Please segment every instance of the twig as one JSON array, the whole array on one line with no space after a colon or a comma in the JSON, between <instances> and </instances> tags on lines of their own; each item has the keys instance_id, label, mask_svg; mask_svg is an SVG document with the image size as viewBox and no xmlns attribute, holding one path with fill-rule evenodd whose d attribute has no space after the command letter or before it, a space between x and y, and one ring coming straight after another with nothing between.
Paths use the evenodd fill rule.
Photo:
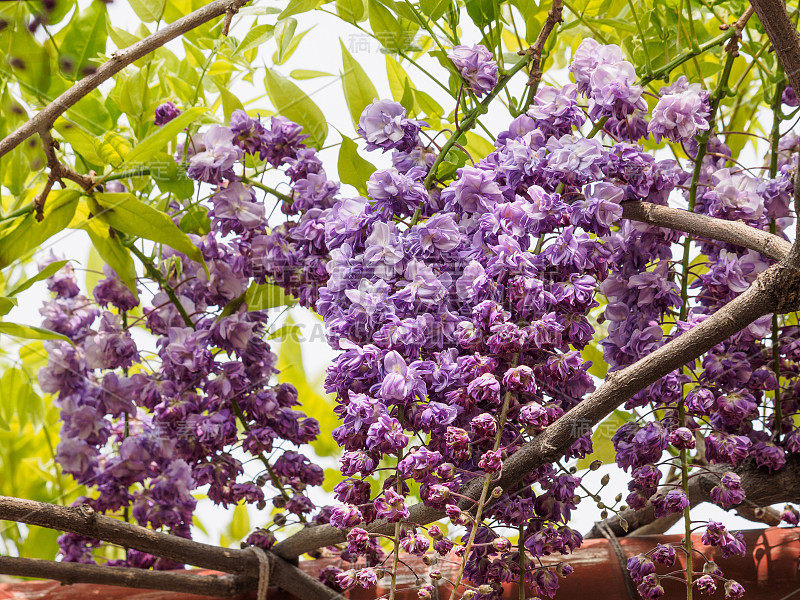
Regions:
<instances>
[{"instance_id":1,"label":"twig","mask_svg":"<svg viewBox=\"0 0 800 600\"><path fill-rule=\"evenodd\" d=\"M56 155L58 144L52 137L48 129L44 129L39 133L43 146L49 171L48 178L43 191L33 200L33 208L36 214L37 221L41 221L44 217L44 206L48 195L57 180L65 188L64 178L80 185L84 190L89 191L96 185L92 175L82 175L74 171L59 161Z\"/></svg>"},{"instance_id":2,"label":"twig","mask_svg":"<svg viewBox=\"0 0 800 600\"><path fill-rule=\"evenodd\" d=\"M231 10L237 10L249 0L215 0L205 6L177 20L160 30L127 48L116 52L92 74L77 82L42 109L29 121L0 141L0 158L33 134L48 130L58 117L104 82L130 64L154 51L173 39Z\"/></svg>"}]
</instances>

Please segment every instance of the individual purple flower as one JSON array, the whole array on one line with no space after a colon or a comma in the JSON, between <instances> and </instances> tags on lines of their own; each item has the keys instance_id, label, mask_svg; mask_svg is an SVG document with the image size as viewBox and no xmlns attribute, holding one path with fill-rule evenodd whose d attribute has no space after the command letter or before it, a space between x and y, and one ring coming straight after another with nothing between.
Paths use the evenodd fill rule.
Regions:
<instances>
[{"instance_id":1,"label":"individual purple flower","mask_svg":"<svg viewBox=\"0 0 800 600\"><path fill-rule=\"evenodd\" d=\"M675 564L676 556L675 548L671 545L657 544L656 550L652 553L652 559L655 563L662 564L669 567L673 566Z\"/></svg>"},{"instance_id":2,"label":"individual purple flower","mask_svg":"<svg viewBox=\"0 0 800 600\"><path fill-rule=\"evenodd\" d=\"M296 158L300 150L306 146L301 142L310 136L302 133L303 127L282 116L273 116L270 120L270 127L266 130L262 150L266 150L266 159L269 164L277 168L290 159Z\"/></svg>"},{"instance_id":3,"label":"individual purple flower","mask_svg":"<svg viewBox=\"0 0 800 600\"><path fill-rule=\"evenodd\" d=\"M722 477L720 483L711 490L710 494L712 502L727 510L741 503L745 497L745 493L741 486L741 480L739 476L732 472L726 472Z\"/></svg>"},{"instance_id":4,"label":"individual purple flower","mask_svg":"<svg viewBox=\"0 0 800 600\"><path fill-rule=\"evenodd\" d=\"M695 584L700 592L705 595L713 595L716 591L717 588L716 581L711 575L707 574L701 576L695 580Z\"/></svg>"},{"instance_id":5,"label":"individual purple flower","mask_svg":"<svg viewBox=\"0 0 800 600\"><path fill-rule=\"evenodd\" d=\"M682 75L670 86L661 88L661 97L652 112L652 117L647 130L652 133L658 143L664 137L675 143L691 139L700 133L708 130L710 126L708 120L710 113L709 99L710 93L697 83L689 84L686 77Z\"/></svg>"},{"instance_id":6,"label":"individual purple flower","mask_svg":"<svg viewBox=\"0 0 800 600\"><path fill-rule=\"evenodd\" d=\"M636 582L641 582L644 578L646 576L655 572L655 566L653 560L643 554L639 554L629 558L626 565L632 579Z\"/></svg>"},{"instance_id":7,"label":"individual purple flower","mask_svg":"<svg viewBox=\"0 0 800 600\"><path fill-rule=\"evenodd\" d=\"M242 156L242 150L233 144L234 133L228 128L216 125L212 125L203 135L202 142L205 150L196 153L190 158L187 174L190 178L200 181L213 184L220 184L225 179L234 179L233 166Z\"/></svg>"},{"instance_id":8,"label":"individual purple flower","mask_svg":"<svg viewBox=\"0 0 800 600\"><path fill-rule=\"evenodd\" d=\"M217 190L211 197L214 206L213 211L208 214L218 221L224 222L226 226L235 231L239 231L243 229L255 229L265 223L265 208L263 203L258 202L252 189L238 181L230 181L221 186Z\"/></svg>"},{"instance_id":9,"label":"individual purple flower","mask_svg":"<svg viewBox=\"0 0 800 600\"><path fill-rule=\"evenodd\" d=\"M395 169L379 169L373 173L367 183L367 189L370 196L375 202L373 207L375 212L388 219L394 216L404 216L413 214L416 209L421 207L429 199L425 188L421 183L411 176L414 172L403 174Z\"/></svg>"},{"instance_id":10,"label":"individual purple flower","mask_svg":"<svg viewBox=\"0 0 800 600\"><path fill-rule=\"evenodd\" d=\"M800 101L799 101L794 89L791 85L787 85L784 89L782 96L782 103L788 106L792 107L796 107L800 106Z\"/></svg>"},{"instance_id":11,"label":"individual purple flower","mask_svg":"<svg viewBox=\"0 0 800 600\"><path fill-rule=\"evenodd\" d=\"M724 558L726 559L733 555L744 556L746 551L746 546L741 532L736 532L732 534L720 523L709 520L706 530L701 537L701 542L704 544L721 548Z\"/></svg>"},{"instance_id":12,"label":"individual purple flower","mask_svg":"<svg viewBox=\"0 0 800 600\"><path fill-rule=\"evenodd\" d=\"M664 517L673 514L681 512L689 506L689 501L684 491L680 489L671 490L665 495L657 495L651 500L656 518Z\"/></svg>"},{"instance_id":13,"label":"individual purple flower","mask_svg":"<svg viewBox=\"0 0 800 600\"><path fill-rule=\"evenodd\" d=\"M92 294L96 302L101 306L105 307L111 305L122 311L129 311L139 305L139 299L131 290L128 286L121 281L115 271L109 265L103 264L103 272L106 277L98 282L93 289Z\"/></svg>"},{"instance_id":14,"label":"individual purple flower","mask_svg":"<svg viewBox=\"0 0 800 600\"><path fill-rule=\"evenodd\" d=\"M678 450L691 449L695 448L695 437L691 430L686 427L679 427L670 433L668 437L669 443Z\"/></svg>"},{"instance_id":15,"label":"individual purple flower","mask_svg":"<svg viewBox=\"0 0 800 600\"><path fill-rule=\"evenodd\" d=\"M734 580L728 580L725 584L724 588L725 592L725 600L736 600L740 598L744 595L745 591L744 587L740 584Z\"/></svg>"},{"instance_id":16,"label":"individual purple flower","mask_svg":"<svg viewBox=\"0 0 800 600\"><path fill-rule=\"evenodd\" d=\"M378 518L383 518L390 522L396 522L407 519L409 515L408 509L405 504L404 498L391 489L386 489L382 497L377 498L374 503Z\"/></svg>"},{"instance_id":17,"label":"individual purple flower","mask_svg":"<svg viewBox=\"0 0 800 600\"><path fill-rule=\"evenodd\" d=\"M546 134L553 135L557 137L569 133L573 127L578 128L585 122L585 116L583 110L578 106L577 97L577 86L573 84L567 84L561 88L557 88L547 85L540 88L534 99L534 104L527 110L527 115L535 120L537 128L544 130Z\"/></svg>"},{"instance_id":18,"label":"individual purple flower","mask_svg":"<svg viewBox=\"0 0 800 600\"><path fill-rule=\"evenodd\" d=\"M418 144L418 134L421 126L426 124L422 122L407 118L405 108L397 102L389 100L380 100L376 99L362 111L359 121L358 132L367 142L367 150L383 149L384 152L391 149L396 149L402 152L409 152Z\"/></svg>"},{"instance_id":19,"label":"individual purple flower","mask_svg":"<svg viewBox=\"0 0 800 600\"><path fill-rule=\"evenodd\" d=\"M467 83L469 88L479 97L491 91L497 83L497 77L498 67L491 52L484 45L476 44L471 47L463 45L455 46L447 56L453 63L456 69Z\"/></svg>"},{"instance_id":20,"label":"individual purple flower","mask_svg":"<svg viewBox=\"0 0 800 600\"><path fill-rule=\"evenodd\" d=\"M786 457L785 450L781 447L769 441L761 441L754 445L750 451L750 456L754 458L757 466L766 468L771 473L781 469L786 463Z\"/></svg>"},{"instance_id":21,"label":"individual purple flower","mask_svg":"<svg viewBox=\"0 0 800 600\"><path fill-rule=\"evenodd\" d=\"M584 38L576 50L568 70L573 74L579 91L583 93L588 93L590 89L590 82L592 74L599 64L613 64L623 60L620 48L616 45L602 45L592 38Z\"/></svg>"},{"instance_id":22,"label":"individual purple flower","mask_svg":"<svg viewBox=\"0 0 800 600\"><path fill-rule=\"evenodd\" d=\"M330 521L329 520L331 526L338 529L343 529L355 526L362 522L363 518L361 511L356 506L350 505L342 505L335 508L331 514Z\"/></svg>"},{"instance_id":23,"label":"individual purple flower","mask_svg":"<svg viewBox=\"0 0 800 600\"><path fill-rule=\"evenodd\" d=\"M487 473L495 473L501 470L502 466L502 456L500 451L492 451L490 450L483 454L480 459L478 466Z\"/></svg>"},{"instance_id":24,"label":"individual purple flower","mask_svg":"<svg viewBox=\"0 0 800 600\"><path fill-rule=\"evenodd\" d=\"M258 118L249 117L246 112L240 109L235 109L231 115L230 122L230 128L233 134L233 143L240 148L246 153L252 155L259 154L260 158L265 159L267 152L267 147L266 130Z\"/></svg>"},{"instance_id":25,"label":"individual purple flower","mask_svg":"<svg viewBox=\"0 0 800 600\"><path fill-rule=\"evenodd\" d=\"M469 167L464 167L458 170L458 179L451 186L454 192L453 200L454 206L466 213L483 213L491 211L495 204L502 201L502 194L498 185L495 180L495 175L490 171Z\"/></svg>"},{"instance_id":26,"label":"individual purple flower","mask_svg":"<svg viewBox=\"0 0 800 600\"><path fill-rule=\"evenodd\" d=\"M174 119L182 113L170 100L158 106L155 111L155 126L161 127Z\"/></svg>"},{"instance_id":27,"label":"individual purple flower","mask_svg":"<svg viewBox=\"0 0 800 600\"><path fill-rule=\"evenodd\" d=\"M665 593L664 589L660 584L659 578L655 573L646 575L638 585L637 590L644 600L657 600L663 597Z\"/></svg>"}]
</instances>

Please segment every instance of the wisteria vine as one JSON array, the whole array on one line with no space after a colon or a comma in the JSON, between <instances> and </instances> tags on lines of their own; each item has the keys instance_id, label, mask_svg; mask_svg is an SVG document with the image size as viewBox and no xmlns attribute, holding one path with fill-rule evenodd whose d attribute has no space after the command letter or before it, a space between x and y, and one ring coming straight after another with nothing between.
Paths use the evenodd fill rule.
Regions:
<instances>
[{"instance_id":1,"label":"wisteria vine","mask_svg":"<svg viewBox=\"0 0 800 600\"><path fill-rule=\"evenodd\" d=\"M366 185L369 197L343 195L298 125L276 115L267 123L236 110L228 126L214 125L190 138L176 156L191 178L210 187L210 232L194 238L209 269L164 246L154 259L128 241L158 287L140 322L156 339L157 355L145 356L129 332L138 297L110 270L88 298L82 296L69 266L48 281L55 296L42 310L44 325L76 342L47 342L51 362L39 373L42 390L57 394L63 423L57 458L63 469L93 491L80 501L101 512L130 511L136 522L188 537L195 502L191 492L206 485L209 499L225 506L243 501L280 508L272 526L252 532L246 543L269 549L286 523L325 523L347 531L347 546L333 549L351 568L328 567L319 577L336 590L373 586L388 572L393 598L400 551L426 558L431 582L443 579L438 561L459 560L453 595L461 584L475 600L501 597L503 583L523 581L534 595L553 597L583 536L570 526L572 512L587 498L611 512L654 506L656 518L683 513L687 539L629 559L627 567L643 599L659 599L668 580L682 573L688 589L740 598L744 588L692 548L691 533L701 528L703 543L721 548L724 558L745 553L742 535L715 521L691 521L688 479L716 462L735 467L748 460L773 473L800 449L800 430L791 418L798 413L798 325L789 317L767 316L627 401L630 418L613 436L617 465L631 474L628 497L608 506L589 493L571 461L593 454L590 429L558 461L533 470L514 491L494 485L505 459L556 421L596 387L582 351L599 340L610 372L630 365L696 325L749 286L772 263L751 250L622 219L624 201L685 202L690 210L785 236L799 139L776 128L767 173L760 175L734 161L717 128L716 115L737 48L729 43L718 89L706 90L682 76L661 89L650 110L645 89L619 47L584 39L568 66L575 83L539 87L531 105L498 136L494 151L440 182L439 166L447 156L419 134L429 128L394 101L376 99L362 112L358 129L368 151L391 152L392 168L375 170ZM329 344L340 352L327 372L326 391L335 395L343 480L334 487L337 506L314 507L305 488L323 483L321 468L284 442L300 447L320 433L318 423L294 408L303 401L291 385L274 383L276 358L266 341L267 312L249 309L243 300L250 285L274 283L324 318ZM498 66L485 46L457 46L448 54L478 112L498 84ZM246 174L245 160L259 161L284 174L292 191L281 195ZM738 474L728 470L710 495L725 510L746 501ZM90 561L95 541L68 533L60 538L64 560ZM447 514L447 524L422 525L409 520L409 506L414 498ZM662 159L642 146L647 138L679 145L687 158ZM459 489L476 478L483 492L469 511L459 507ZM261 190L278 197L283 223L269 228ZM121 564L168 569L173 563L131 551ZM245 480L242 455L263 461L264 471L255 481ZM798 104L791 88L780 88L773 110L779 125L782 106ZM181 112L170 102L156 111L156 125L164 125ZM370 534L364 527L380 519L394 525L394 535ZM800 513L788 506L781 519L796 526ZM421 600L433 597L427 582L417 589ZM171 206L176 221L186 207Z\"/></svg>"}]
</instances>

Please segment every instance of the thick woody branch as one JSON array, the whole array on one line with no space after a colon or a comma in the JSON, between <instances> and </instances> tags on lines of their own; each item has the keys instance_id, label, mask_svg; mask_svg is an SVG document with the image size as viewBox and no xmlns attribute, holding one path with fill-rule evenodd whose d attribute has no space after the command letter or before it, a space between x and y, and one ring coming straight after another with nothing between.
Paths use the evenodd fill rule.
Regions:
<instances>
[{"instance_id":1,"label":"thick woody branch","mask_svg":"<svg viewBox=\"0 0 800 600\"><path fill-rule=\"evenodd\" d=\"M790 83L795 90L800 90L800 36L794 24L787 13L785 4L783 0L751 0L751 4L755 10Z\"/></svg>"},{"instance_id":2,"label":"thick woody branch","mask_svg":"<svg viewBox=\"0 0 800 600\"><path fill-rule=\"evenodd\" d=\"M169 25L127 48L116 52L92 74L80 80L37 113L32 119L0 141L0 158L33 134L48 130L59 116L100 85L127 66L183 34L213 19L231 11L236 11L249 0L214 0L201 8L175 21Z\"/></svg>"},{"instance_id":3,"label":"thick woody branch","mask_svg":"<svg viewBox=\"0 0 800 600\"><path fill-rule=\"evenodd\" d=\"M66 507L27 500L0 496L0 519L14 521L74 533L192 565L255 578L259 576L259 559L253 551L218 547L151 530L98 514L89 507ZM288 562L268 552L270 563L270 582L303 600L342 599L340 595Z\"/></svg>"},{"instance_id":4,"label":"thick woody branch","mask_svg":"<svg viewBox=\"0 0 800 600\"><path fill-rule=\"evenodd\" d=\"M711 465L702 473L691 476L689 490L689 499L692 505L710 501L712 488L717 485L725 472L732 471L740 476L742 487L746 494L744 502L734 509L747 519L763 521L770 525L778 525L781 519L773 511L762 508L780 502L800 502L800 490L796 483L800 477L800 457L790 457L783 469L771 474L766 469L758 469L751 460L735 468L729 465ZM648 504L645 508L637 511L629 509L606 520L605 523L617 537L628 535L635 531L641 534L645 531L636 531L656 523L663 519L656 519L652 505ZM602 532L596 525L585 537L590 538L602 538ZM628 533L622 528L621 523L623 519L628 523Z\"/></svg>"},{"instance_id":5,"label":"thick woody branch","mask_svg":"<svg viewBox=\"0 0 800 600\"><path fill-rule=\"evenodd\" d=\"M715 218L700 214L645 202L622 202L623 218L643 222L653 226L668 228L704 238L726 243L753 250L772 260L780 260L787 256L791 248L791 243L771 233L750 227L740 221L734 222Z\"/></svg>"},{"instance_id":6,"label":"thick woody branch","mask_svg":"<svg viewBox=\"0 0 800 600\"><path fill-rule=\"evenodd\" d=\"M0 573L14 576L50 579L66 584L86 583L197 594L208 596L235 596L255 588L258 583L256 579L245 576L223 575L200 575L184 572L151 571L132 568L110 567L24 558L0 556Z\"/></svg>"}]
</instances>

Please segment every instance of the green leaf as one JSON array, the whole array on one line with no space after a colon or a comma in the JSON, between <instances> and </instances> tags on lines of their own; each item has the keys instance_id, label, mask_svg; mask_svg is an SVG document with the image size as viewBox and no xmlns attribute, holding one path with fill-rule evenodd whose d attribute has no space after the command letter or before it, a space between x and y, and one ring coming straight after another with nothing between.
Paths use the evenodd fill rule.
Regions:
<instances>
[{"instance_id":1,"label":"green leaf","mask_svg":"<svg viewBox=\"0 0 800 600\"><path fill-rule=\"evenodd\" d=\"M603 353L598 342L593 341L580 351L584 360L591 361L592 363L588 370L588 373L600 379L605 379L608 370L608 366L603 357Z\"/></svg>"},{"instance_id":2,"label":"green leaf","mask_svg":"<svg viewBox=\"0 0 800 600\"><path fill-rule=\"evenodd\" d=\"M91 262L94 253L113 269L122 282L138 297L136 286L136 275L135 266L129 250L122 244L118 237L111 237L109 229L100 219L89 218L88 207L82 204L81 209L86 212L86 217L74 226L86 231L92 243L92 250L89 257ZM87 273L87 290L91 293L101 274L91 274ZM102 269L102 263L98 265L89 264L88 268Z\"/></svg>"},{"instance_id":3,"label":"green leaf","mask_svg":"<svg viewBox=\"0 0 800 600\"><path fill-rule=\"evenodd\" d=\"M345 97L354 126L357 128L360 116L366 106L379 97L376 89L361 66L353 57L340 40L342 54L343 72L342 80Z\"/></svg>"},{"instance_id":4,"label":"green leaf","mask_svg":"<svg viewBox=\"0 0 800 600\"><path fill-rule=\"evenodd\" d=\"M103 165L103 161L97 153L95 146L96 138L87 133L74 124L63 118L59 118L55 123L54 127L75 152L82 156L85 161L92 165L99 167Z\"/></svg>"},{"instance_id":5,"label":"green leaf","mask_svg":"<svg viewBox=\"0 0 800 600\"><path fill-rule=\"evenodd\" d=\"M294 36L293 36L287 47L285 49L281 49L273 54L273 62L277 65L284 64L294 53L297 49L302 39L314 28L313 27Z\"/></svg>"},{"instance_id":6,"label":"green leaf","mask_svg":"<svg viewBox=\"0 0 800 600\"><path fill-rule=\"evenodd\" d=\"M131 147L127 140L119 134L108 130L104 136L103 141L98 144L97 153L104 162L113 166L118 166L124 163L126 157L131 150Z\"/></svg>"},{"instance_id":7,"label":"green leaf","mask_svg":"<svg viewBox=\"0 0 800 600\"><path fill-rule=\"evenodd\" d=\"M292 0L284 10L279 14L278 19L280 20L296 14L307 12L314 9L321 4L324 3L324 0Z\"/></svg>"},{"instance_id":8,"label":"green leaf","mask_svg":"<svg viewBox=\"0 0 800 600\"><path fill-rule=\"evenodd\" d=\"M494 0L466 0L465 4L468 14L473 21L480 29L488 25L497 22L499 18L498 9L497 11L498 3Z\"/></svg>"},{"instance_id":9,"label":"green leaf","mask_svg":"<svg viewBox=\"0 0 800 600\"><path fill-rule=\"evenodd\" d=\"M298 301L292 296L286 294L283 289L276 285L271 283L262 284L252 283L246 292L245 299L249 311L256 311L283 306L294 306Z\"/></svg>"},{"instance_id":10,"label":"green leaf","mask_svg":"<svg viewBox=\"0 0 800 600\"><path fill-rule=\"evenodd\" d=\"M439 20L444 14L450 4L450 0L420 0L419 4L422 14L428 17L430 21L434 22Z\"/></svg>"},{"instance_id":11,"label":"green leaf","mask_svg":"<svg viewBox=\"0 0 800 600\"><path fill-rule=\"evenodd\" d=\"M366 17L367 12L364 0L336 0L336 13L341 19L352 24L356 24L364 20Z\"/></svg>"},{"instance_id":12,"label":"green leaf","mask_svg":"<svg viewBox=\"0 0 800 600\"><path fill-rule=\"evenodd\" d=\"M188 109L136 145L127 155L122 165L127 167L144 163L151 159L155 153L161 150L183 130L196 121L209 109L205 107L193 107Z\"/></svg>"},{"instance_id":13,"label":"green leaf","mask_svg":"<svg viewBox=\"0 0 800 600\"><path fill-rule=\"evenodd\" d=\"M17 218L9 228L3 230L0 240L0 268L5 267L18 258L41 245L45 241L68 226L74 215L80 195L78 191L70 189L50 191L45 204L43 221L39 222L33 213Z\"/></svg>"},{"instance_id":14,"label":"green leaf","mask_svg":"<svg viewBox=\"0 0 800 600\"><path fill-rule=\"evenodd\" d=\"M178 199L188 199L192 197L194 192L194 182L186 174L186 170L178 165L175 161L172 155L164 152L157 152L147 164L150 175L162 192L174 194Z\"/></svg>"},{"instance_id":15,"label":"green leaf","mask_svg":"<svg viewBox=\"0 0 800 600\"><path fill-rule=\"evenodd\" d=\"M72 344L72 342L68 337L53 331L35 326L25 325L9 322L0 322L0 334L5 334L15 338L48 340L53 339L65 341Z\"/></svg>"},{"instance_id":16,"label":"green leaf","mask_svg":"<svg viewBox=\"0 0 800 600\"><path fill-rule=\"evenodd\" d=\"M369 178L377 168L359 155L357 151L357 145L354 141L343 135L338 161L338 169L340 181L355 187L361 195L366 196L367 192L366 183Z\"/></svg>"},{"instance_id":17,"label":"green leaf","mask_svg":"<svg viewBox=\"0 0 800 600\"><path fill-rule=\"evenodd\" d=\"M277 59L275 62L281 63L285 54L289 48L297 26L297 20L293 18L289 18L284 20L280 20L275 24L274 35L277 46Z\"/></svg>"},{"instance_id":18,"label":"green leaf","mask_svg":"<svg viewBox=\"0 0 800 600\"><path fill-rule=\"evenodd\" d=\"M67 260L53 262L48 265L38 273L32 277L21 283L8 293L8 296L13 296L31 287L34 283L48 278L58 271L70 261Z\"/></svg>"},{"instance_id":19,"label":"green leaf","mask_svg":"<svg viewBox=\"0 0 800 600\"><path fill-rule=\"evenodd\" d=\"M222 85L217 85L222 102L225 119L226 122L230 122L231 115L236 109L243 110L245 109L240 99L234 94L228 90L226 86Z\"/></svg>"},{"instance_id":20,"label":"green leaf","mask_svg":"<svg viewBox=\"0 0 800 600\"><path fill-rule=\"evenodd\" d=\"M16 298L0 297L0 316L3 316L9 313L12 309L18 305L18 302Z\"/></svg>"},{"instance_id":21,"label":"green leaf","mask_svg":"<svg viewBox=\"0 0 800 600\"><path fill-rule=\"evenodd\" d=\"M165 5L165 0L129 0L129 3L136 14L144 23L150 23L159 21L164 13Z\"/></svg>"},{"instance_id":22,"label":"green leaf","mask_svg":"<svg viewBox=\"0 0 800 600\"><path fill-rule=\"evenodd\" d=\"M272 25L265 25L258 25L249 30L235 50L234 54L241 54L259 46L273 37L275 27Z\"/></svg>"},{"instance_id":23,"label":"green leaf","mask_svg":"<svg viewBox=\"0 0 800 600\"><path fill-rule=\"evenodd\" d=\"M243 503L235 506L229 530L231 536L234 541L239 541L244 540L249 533L251 528L247 509L247 505Z\"/></svg>"},{"instance_id":24,"label":"green leaf","mask_svg":"<svg viewBox=\"0 0 800 600\"><path fill-rule=\"evenodd\" d=\"M323 77L330 77L334 74L320 71L300 69L296 69L290 72L290 76L294 79L299 80L303 80L316 78Z\"/></svg>"},{"instance_id":25,"label":"green leaf","mask_svg":"<svg viewBox=\"0 0 800 600\"><path fill-rule=\"evenodd\" d=\"M177 227L167 215L141 202L132 193L97 193L93 198L89 198L89 206L95 218L99 219L114 229L137 238L142 238L167 245L175 250L184 254L192 260L205 265L201 252L181 230Z\"/></svg>"},{"instance_id":26,"label":"green leaf","mask_svg":"<svg viewBox=\"0 0 800 600\"><path fill-rule=\"evenodd\" d=\"M91 60L105 53L108 35L106 5L102 2L91 2L85 10L75 14L65 29L66 33L60 47L62 70L68 78L75 80L79 79L87 74L87 69L93 69L97 66ZM65 61L70 61L71 69L67 70L63 68Z\"/></svg>"},{"instance_id":27,"label":"green leaf","mask_svg":"<svg viewBox=\"0 0 800 600\"><path fill-rule=\"evenodd\" d=\"M578 470L585 469L595 460L599 460L604 464L610 464L614 462L615 452L611 439L621 425L630 421L633 416L620 410L615 410L612 414L599 424L592 434L592 440L593 452L577 462L576 466ZM586 431L581 429L577 430L575 434L582 435L589 433L592 429L588 426ZM575 422L574 427L581 427L581 423Z\"/></svg>"},{"instance_id":28,"label":"green leaf","mask_svg":"<svg viewBox=\"0 0 800 600\"><path fill-rule=\"evenodd\" d=\"M304 368L302 346L298 336L288 336L281 342L278 353L279 357L277 367L279 371L278 382L289 382L297 388L299 397L303 399L302 411L315 417L320 423L321 434L310 444L317 454L321 456L329 456L340 451L331 434L332 430L338 425L338 421L332 409L334 405L332 397L327 395L323 396L309 382ZM285 322L286 327L294 325L294 321L289 314Z\"/></svg>"},{"instance_id":29,"label":"green leaf","mask_svg":"<svg viewBox=\"0 0 800 600\"><path fill-rule=\"evenodd\" d=\"M180 219L179 226L181 230L187 233L193 233L199 235L206 235L210 230L210 220L207 214L207 210L199 205L195 205L188 209L182 218Z\"/></svg>"},{"instance_id":30,"label":"green leaf","mask_svg":"<svg viewBox=\"0 0 800 600\"><path fill-rule=\"evenodd\" d=\"M403 96L406 85L410 80L406 72L398 61L392 55L386 54L385 58L390 89L393 97L396 101L400 101Z\"/></svg>"},{"instance_id":31,"label":"green leaf","mask_svg":"<svg viewBox=\"0 0 800 600\"><path fill-rule=\"evenodd\" d=\"M328 125L322 112L316 104L295 84L271 69L267 69L265 77L266 91L277 112L291 120L303 126L305 133L310 135L306 143L316 148L320 148L324 143L328 134Z\"/></svg>"},{"instance_id":32,"label":"green leaf","mask_svg":"<svg viewBox=\"0 0 800 600\"><path fill-rule=\"evenodd\" d=\"M388 50L395 51L404 49L408 44L403 27L391 12L376 0L369 0L369 18L370 24L375 35L382 45Z\"/></svg>"}]
</instances>

